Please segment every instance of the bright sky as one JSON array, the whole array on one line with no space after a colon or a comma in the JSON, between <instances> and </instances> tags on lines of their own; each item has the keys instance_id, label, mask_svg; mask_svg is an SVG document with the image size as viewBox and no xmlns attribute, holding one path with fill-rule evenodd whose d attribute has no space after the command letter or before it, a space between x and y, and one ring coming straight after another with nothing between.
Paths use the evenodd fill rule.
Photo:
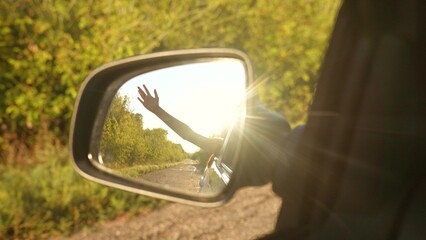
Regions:
<instances>
[{"instance_id":1,"label":"bright sky","mask_svg":"<svg viewBox=\"0 0 426 240\"><path fill-rule=\"evenodd\" d=\"M168 139L174 142L182 145L186 152L194 152L198 150L198 147L182 139L155 115L147 110L137 99L138 96L137 87L145 84L153 96L156 88L160 99L159 103L162 108L173 116L186 124L198 133L207 137L220 132L222 128L240 113L238 110L245 98L246 79L244 66L241 61L233 59L224 59L224 60L202 63L195 63L162 69L143 74L131 79L122 86L119 90L119 94L128 96L130 100L130 108L133 112L143 114L144 128L162 128L168 131Z\"/></svg>"}]
</instances>

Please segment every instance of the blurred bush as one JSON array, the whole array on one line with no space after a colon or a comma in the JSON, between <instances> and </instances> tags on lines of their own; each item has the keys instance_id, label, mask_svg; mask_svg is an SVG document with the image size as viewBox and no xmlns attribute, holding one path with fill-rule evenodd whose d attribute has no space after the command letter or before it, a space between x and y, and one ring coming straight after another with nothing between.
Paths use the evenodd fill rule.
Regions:
<instances>
[{"instance_id":1,"label":"blurred bush","mask_svg":"<svg viewBox=\"0 0 426 240\"><path fill-rule=\"evenodd\" d=\"M121 214L136 214L148 208L156 208L165 203L162 201L106 187L83 179L73 169L67 161L69 156L65 148L43 154L51 160L27 169L0 165L0 236L13 239L37 239L60 234L70 234L78 230L92 226L99 222L116 217Z\"/></svg>"},{"instance_id":2,"label":"blurred bush","mask_svg":"<svg viewBox=\"0 0 426 240\"><path fill-rule=\"evenodd\" d=\"M0 236L35 239L58 233L69 233L124 212L136 212L142 207L158 207L162 202L104 187L84 180L75 173L67 161L68 154L65 148L74 102L80 85L90 71L110 61L145 53L174 49L208 47L229 47L244 50L250 55L259 83L253 86L259 91L261 101L269 108L287 116L293 125L306 120L308 107L314 92L317 74L340 1L336 0L310 1L291 0L249 1L245 0L179 1L161 0L129 1L125 0L81 1L1 0L0 8Z\"/></svg>"},{"instance_id":3,"label":"blurred bush","mask_svg":"<svg viewBox=\"0 0 426 240\"><path fill-rule=\"evenodd\" d=\"M315 88L317 74L337 8L340 0L307 1L291 0L286 1L278 0L263 1L227 0L202 1L192 0L179 1L161 0L136 1L118 0L92 1L74 1L2 0L0 4L0 104L0 162L16 165L26 163L26 152L31 152L37 135L43 127L64 144L67 140L67 133L78 88L90 71L110 61L139 54L174 49L201 47L229 47L244 50L250 55L259 81L263 81L263 85L258 85L261 100L271 109L286 115L293 125L304 120Z\"/></svg>"}]
</instances>

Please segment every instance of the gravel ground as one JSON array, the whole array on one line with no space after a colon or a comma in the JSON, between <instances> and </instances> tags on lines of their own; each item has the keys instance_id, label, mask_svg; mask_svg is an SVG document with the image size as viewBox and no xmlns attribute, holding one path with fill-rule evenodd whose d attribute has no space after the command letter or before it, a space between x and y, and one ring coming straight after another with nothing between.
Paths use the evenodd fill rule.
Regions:
<instances>
[{"instance_id":1,"label":"gravel ground","mask_svg":"<svg viewBox=\"0 0 426 240\"><path fill-rule=\"evenodd\" d=\"M198 192L200 179L202 175L202 171L197 171L197 162L192 160L187 159L183 163L173 167L164 169L150 173L146 174L141 179L149 182L158 184L183 191L191 192L195 193Z\"/></svg>"},{"instance_id":2,"label":"gravel ground","mask_svg":"<svg viewBox=\"0 0 426 240\"><path fill-rule=\"evenodd\" d=\"M235 240L242 239L255 239L269 233L273 230L281 203L281 199L272 192L270 184L262 187L252 187L243 189L236 193L233 199L223 206L216 208L203 208L184 205L175 203L171 203L158 210L142 216L136 217L118 219L114 221L106 223L94 230L80 232L68 238L57 238L54 240L65 239L70 240L85 239L122 240L163 239L231 239Z\"/></svg>"}]
</instances>

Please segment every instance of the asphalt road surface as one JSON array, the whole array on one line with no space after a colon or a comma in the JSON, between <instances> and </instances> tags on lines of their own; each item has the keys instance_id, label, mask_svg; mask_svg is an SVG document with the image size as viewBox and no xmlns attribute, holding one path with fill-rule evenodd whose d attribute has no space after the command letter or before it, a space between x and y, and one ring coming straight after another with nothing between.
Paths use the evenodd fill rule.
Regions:
<instances>
[{"instance_id":1,"label":"asphalt road surface","mask_svg":"<svg viewBox=\"0 0 426 240\"><path fill-rule=\"evenodd\" d=\"M156 211L136 217L119 219L103 224L96 229L78 233L68 238L59 238L68 240L87 239L119 240L168 239L231 239L235 240L242 239L255 239L269 233L273 230L281 203L281 199L272 192L270 184L262 187L255 187L245 188L237 192L233 199L222 207L214 208L206 208L196 207L173 203L167 205Z\"/></svg>"}]
</instances>

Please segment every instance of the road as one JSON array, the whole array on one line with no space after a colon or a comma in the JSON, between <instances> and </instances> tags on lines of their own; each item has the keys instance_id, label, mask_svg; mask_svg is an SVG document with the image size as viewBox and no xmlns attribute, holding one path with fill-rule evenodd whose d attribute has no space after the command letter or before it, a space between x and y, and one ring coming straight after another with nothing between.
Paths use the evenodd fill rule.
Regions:
<instances>
[{"instance_id":1,"label":"road","mask_svg":"<svg viewBox=\"0 0 426 240\"><path fill-rule=\"evenodd\" d=\"M272 192L270 184L262 187L255 187L245 188L237 192L233 199L223 206L216 208L206 208L196 207L173 203L168 204L160 209L138 217L118 219L104 224L97 229L78 233L68 238L62 238L60 239L73 240L84 239L123 240L168 239L174 240L183 239L231 239L235 240L242 239L254 239L262 236L272 231L276 220L278 211L282 200Z\"/></svg>"},{"instance_id":2,"label":"road","mask_svg":"<svg viewBox=\"0 0 426 240\"><path fill-rule=\"evenodd\" d=\"M194 192L198 192L199 188L199 182L202 175L202 170L197 168L198 162L193 160L187 159L180 164L174 167L164 169L150 173L145 175L140 179L148 181L153 183L160 184L165 187L178 189L183 191Z\"/></svg>"}]
</instances>

